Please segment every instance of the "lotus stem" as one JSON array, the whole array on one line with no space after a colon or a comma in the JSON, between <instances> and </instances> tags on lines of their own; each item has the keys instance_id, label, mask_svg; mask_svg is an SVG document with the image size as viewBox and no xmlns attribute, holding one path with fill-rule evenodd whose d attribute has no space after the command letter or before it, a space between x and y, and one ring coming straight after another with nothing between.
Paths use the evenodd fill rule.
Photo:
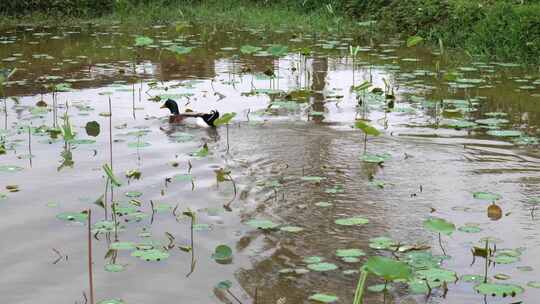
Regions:
<instances>
[{"instance_id":1,"label":"lotus stem","mask_svg":"<svg viewBox=\"0 0 540 304\"><path fill-rule=\"evenodd\" d=\"M29 157L30 167L32 167L32 154L31 137L31 127L29 127L28 130L28 143L29 153Z\"/></svg>"},{"instance_id":2,"label":"lotus stem","mask_svg":"<svg viewBox=\"0 0 540 304\"><path fill-rule=\"evenodd\" d=\"M485 249L486 251L485 264L485 268L484 283L487 283L488 268L488 264L490 255L489 250L488 240L486 239Z\"/></svg>"},{"instance_id":3,"label":"lotus stem","mask_svg":"<svg viewBox=\"0 0 540 304\"><path fill-rule=\"evenodd\" d=\"M93 274L93 269L92 248L92 243L91 222L91 209L88 209L88 268L89 276L90 300L90 304L95 304L94 297Z\"/></svg>"},{"instance_id":4,"label":"lotus stem","mask_svg":"<svg viewBox=\"0 0 540 304\"><path fill-rule=\"evenodd\" d=\"M447 255L442 243L442 239L441 234L440 232L438 235L439 244L442 251L445 256Z\"/></svg>"},{"instance_id":5,"label":"lotus stem","mask_svg":"<svg viewBox=\"0 0 540 304\"><path fill-rule=\"evenodd\" d=\"M227 144L227 153L229 153L229 125L227 122L226 126L226 130Z\"/></svg>"},{"instance_id":6,"label":"lotus stem","mask_svg":"<svg viewBox=\"0 0 540 304\"><path fill-rule=\"evenodd\" d=\"M195 268L195 262L194 243L194 226L195 216L193 215L189 218L191 218L190 229L190 236L191 256L191 267L190 272L185 276L188 277L194 272Z\"/></svg>"},{"instance_id":7,"label":"lotus stem","mask_svg":"<svg viewBox=\"0 0 540 304\"><path fill-rule=\"evenodd\" d=\"M368 276L368 272L366 271L361 271L361 272L355 293L353 304L361 304L363 303L362 299L365 287L366 281Z\"/></svg>"},{"instance_id":8,"label":"lotus stem","mask_svg":"<svg viewBox=\"0 0 540 304\"><path fill-rule=\"evenodd\" d=\"M367 133L364 133L364 154L366 154L367 148Z\"/></svg>"}]
</instances>

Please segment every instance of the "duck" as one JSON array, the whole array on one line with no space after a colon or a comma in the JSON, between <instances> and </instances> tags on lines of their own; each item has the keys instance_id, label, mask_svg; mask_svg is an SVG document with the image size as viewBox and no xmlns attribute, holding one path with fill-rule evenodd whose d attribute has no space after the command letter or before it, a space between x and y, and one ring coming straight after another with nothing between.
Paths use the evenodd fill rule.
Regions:
<instances>
[{"instance_id":1,"label":"duck","mask_svg":"<svg viewBox=\"0 0 540 304\"><path fill-rule=\"evenodd\" d=\"M211 127L215 127L214 121L219 118L220 114L217 110L213 110L209 113L199 113L190 111L182 113L179 112L179 108L177 102L171 99L167 99L164 103L160 108L168 108L171 114L169 118L169 123L174 124L179 124L183 123L186 118L201 118L207 126Z\"/></svg>"}]
</instances>

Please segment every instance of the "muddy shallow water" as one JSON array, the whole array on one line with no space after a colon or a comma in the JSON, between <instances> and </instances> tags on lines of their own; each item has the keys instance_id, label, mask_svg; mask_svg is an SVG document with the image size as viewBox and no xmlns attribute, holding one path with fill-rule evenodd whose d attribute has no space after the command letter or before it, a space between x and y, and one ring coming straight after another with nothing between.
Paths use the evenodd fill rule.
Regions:
<instances>
[{"instance_id":1,"label":"muddy shallow water","mask_svg":"<svg viewBox=\"0 0 540 304\"><path fill-rule=\"evenodd\" d=\"M471 255L472 246L482 246L481 238L490 237L498 249L512 249L521 255L511 263L489 265L488 276L492 282L518 284L525 291L514 297L485 297L472 290L476 283L458 282L448 284L448 293L437 287L429 297L409 292L405 284L395 284L386 298L387 303L534 303L540 292L529 283L540 281L538 218L531 214L532 200L540 196L540 155L538 148L540 120L540 76L537 68L465 59L456 54L440 54L421 47L406 49L403 41L393 40L371 47L348 36L297 35L249 29L225 32L217 29L157 27L138 32L120 27L87 25L73 28L35 28L23 26L0 31L0 60L3 67L19 69L6 85L0 134L7 152L0 156L0 208L2 212L0 250L0 292L5 303L84 303L83 292L88 293L86 224L59 220L57 214L92 209L94 223L104 218L104 210L93 203L105 190L106 178L101 165L110 162L109 124L111 120L113 169L124 185L114 189L114 200L124 205L134 198L141 203L139 221L121 219L120 242L157 242L156 249L174 243L167 259L148 263L119 250L113 261L126 267L122 272L109 272L103 267L112 261L107 249L115 235L99 234L94 241L94 282L97 300L116 298L128 303L236 303L232 295L215 287L220 281L232 280L231 292L243 303L312 303L308 298L315 293L336 294L338 303L351 303L361 264L371 255L393 256L390 252L370 248L370 238L386 236L402 244L427 244L434 255L442 255L437 235L424 229L423 222L430 217L444 218L459 227L478 227L476 234L459 230L441 239L448 257L440 265L461 275L484 273L484 258ZM191 125L169 126L167 114L155 97L178 99L182 110L236 112L232 124L214 129ZM362 95L368 119L384 134L368 138L367 152L386 156L382 165L363 162L364 136L352 125L364 111L350 87L371 80L375 87L392 90L397 98L392 108L377 94ZM67 112L78 140L66 146L61 135L52 140L44 127L61 126ZM293 274L290 269L308 269L304 258L317 256L337 266L336 270ZM487 216L489 201L474 199L473 192L497 193L503 217L495 221ZM195 211L199 229L193 233L195 267L190 275L192 255L177 248L190 244L190 220L181 213L189 208ZM264 50L273 42L288 46L288 51L280 57L261 52L246 56L239 49L245 45L259 46ZM247 224L252 219L267 219L277 224L304 228L301 232L259 230ZM233 263L221 264L211 258L215 247L223 243L233 248ZM336 249L362 249L367 255L347 262L336 256ZM370 220L363 226L340 226L334 220L354 216ZM237 189L236 195L231 181L217 182L216 170L227 167ZM56 103L47 84L70 83L71 90L56 93ZM134 49L135 38L141 34L153 38L152 45ZM97 137L88 135L85 127L88 121L98 121L101 130ZM165 49L172 44L193 47L188 54L175 54ZM383 294L367 291L365 303L383 303ZM349 56L349 45L363 45L355 62ZM126 170L138 169L143 176L127 183ZM191 155L206 143L210 154L204 158ZM7 185L18 185L19 192L8 192ZM382 283L371 275L367 285ZM221 207L233 199L230 212ZM486 118L499 119L496 123L484 123ZM112 120L107 115L111 98ZM48 107L35 107L41 99ZM451 71L457 78L444 77ZM318 182L305 176L320 177Z\"/></svg>"}]
</instances>

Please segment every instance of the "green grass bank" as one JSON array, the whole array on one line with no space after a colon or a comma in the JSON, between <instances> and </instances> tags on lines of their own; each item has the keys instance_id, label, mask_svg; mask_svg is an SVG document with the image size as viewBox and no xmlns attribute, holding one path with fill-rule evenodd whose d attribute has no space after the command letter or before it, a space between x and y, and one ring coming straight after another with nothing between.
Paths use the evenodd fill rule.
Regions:
<instances>
[{"instance_id":1,"label":"green grass bank","mask_svg":"<svg viewBox=\"0 0 540 304\"><path fill-rule=\"evenodd\" d=\"M185 21L211 26L250 27L263 27L269 29L282 29L339 33L349 33L367 29L357 24L370 20L378 21L373 29L380 34L420 35L435 45L441 40L445 47L464 49L471 54L485 56L495 60L513 61L540 64L540 0L406 0L295 0L291 1L281 0L107 0L21 0L0 2L0 25L5 26L24 23L36 24L55 23L75 24L88 21L99 22L120 22L126 24L144 26L150 24L170 23Z\"/></svg>"}]
</instances>

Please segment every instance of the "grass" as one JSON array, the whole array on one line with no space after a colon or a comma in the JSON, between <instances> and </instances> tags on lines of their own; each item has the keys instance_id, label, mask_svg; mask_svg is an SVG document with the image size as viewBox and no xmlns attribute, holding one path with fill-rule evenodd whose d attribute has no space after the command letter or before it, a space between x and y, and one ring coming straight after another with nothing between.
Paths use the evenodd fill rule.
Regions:
<instances>
[{"instance_id":1,"label":"grass","mask_svg":"<svg viewBox=\"0 0 540 304\"><path fill-rule=\"evenodd\" d=\"M90 22L102 24L117 23L144 28L145 26L155 24L169 24L177 22L188 22L206 26L233 28L263 28L269 30L285 30L319 32L332 32L351 31L359 28L353 19L337 13L332 13L323 8L306 11L295 6L284 4L258 4L247 1L237 0L217 0L194 2L183 0L178 0L173 3L165 6L155 2L147 4L120 6L114 12L98 17L77 17L62 15L47 14L35 12L21 16L14 16L0 15L0 27L8 27L21 24L42 25L53 23L64 25L74 25L86 22Z\"/></svg>"},{"instance_id":2,"label":"grass","mask_svg":"<svg viewBox=\"0 0 540 304\"><path fill-rule=\"evenodd\" d=\"M436 47L440 38L446 47L466 50L470 54L482 56L490 59L540 64L540 2L536 0L517 2L502 0L410 0L406 1L392 0L379 0L368 2L357 0L335 0L336 5L332 7L318 0L301 1L305 6L299 5L300 1L212 0L203 1L191 0L118 0L115 9L100 17L74 17L67 15L44 14L37 12L15 16L0 15L0 28L23 24L39 25L44 24L55 24L70 25L88 22L101 24L118 23L132 27L144 27L155 24L166 24L186 22L207 27L235 29L244 28L301 32L341 34L354 34L359 38L366 29L358 26L358 22L374 19L378 20L376 32L380 37L386 37L390 34L400 34L405 38L412 35L420 35ZM140 3L133 5L128 1Z\"/></svg>"}]
</instances>

